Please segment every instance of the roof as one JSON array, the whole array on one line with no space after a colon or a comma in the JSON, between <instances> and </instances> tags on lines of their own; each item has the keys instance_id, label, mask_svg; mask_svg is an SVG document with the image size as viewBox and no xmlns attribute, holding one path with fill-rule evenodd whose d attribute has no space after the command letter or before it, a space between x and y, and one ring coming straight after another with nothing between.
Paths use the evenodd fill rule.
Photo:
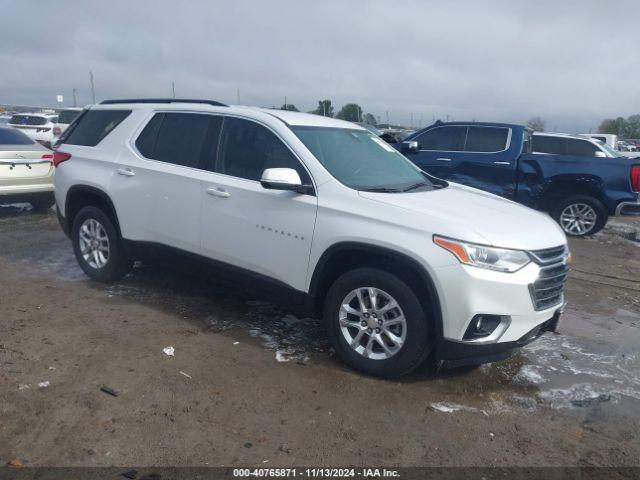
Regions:
<instances>
[{"instance_id":1,"label":"roof","mask_svg":"<svg viewBox=\"0 0 640 480\"><path fill-rule=\"evenodd\" d=\"M364 130L364 128L354 123L329 117L313 114L306 113L272 109L259 109L262 111L278 118L290 126L313 126L322 127L345 128Z\"/></svg>"},{"instance_id":2,"label":"roof","mask_svg":"<svg viewBox=\"0 0 640 480\"><path fill-rule=\"evenodd\" d=\"M131 99L127 100L107 100L91 107L103 109L126 108L138 109L183 110L187 107L191 110L233 114L245 114L253 111L256 118L263 118L265 114L280 120L289 126L308 126L342 128L365 130L360 126L351 122L313 114L265 108L248 106L227 105L211 100L167 99Z\"/></svg>"},{"instance_id":3,"label":"roof","mask_svg":"<svg viewBox=\"0 0 640 480\"><path fill-rule=\"evenodd\" d=\"M565 133L545 132L534 132L533 135L538 136L546 136L564 138L568 138L584 140L593 140L593 138L591 137L581 135L569 134Z\"/></svg>"}]
</instances>

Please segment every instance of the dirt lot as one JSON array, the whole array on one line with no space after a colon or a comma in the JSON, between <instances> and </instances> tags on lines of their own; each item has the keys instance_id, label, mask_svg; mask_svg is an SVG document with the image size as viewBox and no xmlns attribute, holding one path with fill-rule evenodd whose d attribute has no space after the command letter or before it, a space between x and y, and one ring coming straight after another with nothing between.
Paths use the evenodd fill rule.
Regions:
<instances>
[{"instance_id":1,"label":"dirt lot","mask_svg":"<svg viewBox=\"0 0 640 480\"><path fill-rule=\"evenodd\" d=\"M2 207L0 217L0 465L17 458L27 465L101 466L112 465L255 465L266 466L315 465L530 465L640 465L640 221L616 220L595 238L570 242L575 261L567 289L568 304L561 335L547 334L510 360L464 371L434 372L426 368L401 381L385 381L364 377L345 368L331 355L318 322L297 318L264 297L221 278L204 279L172 268L142 265L117 285L101 285L88 280L76 265L69 242L56 225L55 214L37 215L17 207ZM120 393L116 398L100 391L104 384ZM175 348L174 358L162 353L167 345Z\"/></svg>"}]
</instances>

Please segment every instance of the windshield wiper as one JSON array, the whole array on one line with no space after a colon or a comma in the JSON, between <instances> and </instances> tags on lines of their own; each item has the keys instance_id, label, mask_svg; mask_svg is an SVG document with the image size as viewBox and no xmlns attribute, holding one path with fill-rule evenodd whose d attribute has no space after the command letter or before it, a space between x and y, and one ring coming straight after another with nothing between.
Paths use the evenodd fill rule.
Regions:
<instances>
[{"instance_id":1,"label":"windshield wiper","mask_svg":"<svg viewBox=\"0 0 640 480\"><path fill-rule=\"evenodd\" d=\"M431 184L424 182L420 182L409 186L402 190L402 192L406 192L412 190L425 186L431 186Z\"/></svg>"},{"instance_id":2,"label":"windshield wiper","mask_svg":"<svg viewBox=\"0 0 640 480\"><path fill-rule=\"evenodd\" d=\"M384 187L374 187L370 188L362 188L358 190L368 192L383 193L398 193L402 191L402 190Z\"/></svg>"}]
</instances>

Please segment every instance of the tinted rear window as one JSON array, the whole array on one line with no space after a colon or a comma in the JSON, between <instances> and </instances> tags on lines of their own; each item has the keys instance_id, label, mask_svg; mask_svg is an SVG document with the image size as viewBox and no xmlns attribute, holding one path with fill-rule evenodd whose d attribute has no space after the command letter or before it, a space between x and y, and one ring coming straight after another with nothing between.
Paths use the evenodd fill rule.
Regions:
<instances>
[{"instance_id":1,"label":"tinted rear window","mask_svg":"<svg viewBox=\"0 0 640 480\"><path fill-rule=\"evenodd\" d=\"M65 124L70 124L81 112L82 111L74 110L65 110L61 112L60 112L58 116L58 123Z\"/></svg>"},{"instance_id":2,"label":"tinted rear window","mask_svg":"<svg viewBox=\"0 0 640 480\"><path fill-rule=\"evenodd\" d=\"M87 110L63 141L63 143L74 145L91 146L95 146L103 139L132 112L129 110Z\"/></svg>"},{"instance_id":3,"label":"tinted rear window","mask_svg":"<svg viewBox=\"0 0 640 480\"><path fill-rule=\"evenodd\" d=\"M474 152L497 152L506 150L509 131L507 128L483 127L477 127L469 126L467 133L467 137L465 147L465 151Z\"/></svg>"},{"instance_id":4,"label":"tinted rear window","mask_svg":"<svg viewBox=\"0 0 640 480\"><path fill-rule=\"evenodd\" d=\"M46 117L30 115L14 115L10 121L11 124L24 125L36 126L40 125L44 125L48 123L48 119Z\"/></svg>"},{"instance_id":5,"label":"tinted rear window","mask_svg":"<svg viewBox=\"0 0 640 480\"><path fill-rule=\"evenodd\" d=\"M21 132L12 128L0 128L0 145L31 145L36 143L28 137L28 136Z\"/></svg>"},{"instance_id":6,"label":"tinted rear window","mask_svg":"<svg viewBox=\"0 0 640 480\"><path fill-rule=\"evenodd\" d=\"M565 138L560 137L533 135L533 152L550 154L561 155L565 155Z\"/></svg>"},{"instance_id":7,"label":"tinted rear window","mask_svg":"<svg viewBox=\"0 0 640 480\"><path fill-rule=\"evenodd\" d=\"M147 158L188 167L213 170L215 162L218 139L222 123L222 117L213 115L186 113L157 113L145 127L136 141L136 146L142 155Z\"/></svg>"}]
</instances>

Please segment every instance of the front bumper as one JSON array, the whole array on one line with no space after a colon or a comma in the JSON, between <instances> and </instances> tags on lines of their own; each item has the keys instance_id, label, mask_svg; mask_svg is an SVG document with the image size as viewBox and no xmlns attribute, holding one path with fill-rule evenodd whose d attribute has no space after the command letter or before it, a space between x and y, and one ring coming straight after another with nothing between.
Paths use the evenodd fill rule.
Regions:
<instances>
[{"instance_id":1,"label":"front bumper","mask_svg":"<svg viewBox=\"0 0 640 480\"><path fill-rule=\"evenodd\" d=\"M618 216L640 216L640 193L635 201L625 201L620 203L616 208L615 215Z\"/></svg>"},{"instance_id":2,"label":"front bumper","mask_svg":"<svg viewBox=\"0 0 640 480\"><path fill-rule=\"evenodd\" d=\"M557 308L552 317L535 327L517 340L505 342L483 344L455 341L442 338L436 343L436 358L440 361L442 361L445 368L454 368L467 365L475 365L503 360L510 357L521 347L530 343L546 332L555 332L560 322L562 311L562 307Z\"/></svg>"}]
</instances>

